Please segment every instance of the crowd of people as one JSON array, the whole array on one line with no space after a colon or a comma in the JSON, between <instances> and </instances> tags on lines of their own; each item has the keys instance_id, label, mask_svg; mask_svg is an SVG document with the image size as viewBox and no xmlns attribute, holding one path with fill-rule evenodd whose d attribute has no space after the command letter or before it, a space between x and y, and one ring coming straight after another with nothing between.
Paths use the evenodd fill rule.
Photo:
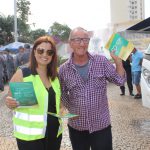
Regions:
<instances>
[{"instance_id":1,"label":"crowd of people","mask_svg":"<svg viewBox=\"0 0 150 150\"><path fill-rule=\"evenodd\" d=\"M23 48L21 45L18 49L19 52L17 54L13 54L10 49L5 49L4 51L0 51L0 71L1 69L0 74L0 91L4 91L4 85L10 80L17 69L18 67L27 63L28 63L30 54L30 46L29 44L25 44Z\"/></svg>"},{"instance_id":2,"label":"crowd of people","mask_svg":"<svg viewBox=\"0 0 150 150\"><path fill-rule=\"evenodd\" d=\"M35 149L40 150L59 150L60 148L62 138L61 119L57 116L61 114L61 107L67 109L69 113L78 115L77 116L68 120L68 125L69 135L73 150L113 150L111 124L110 117L107 94L107 81L111 82L121 87L124 87L126 81L127 71L125 71L122 61L118 56L116 56L114 50L110 54L114 61L116 68L105 56L89 54L88 47L90 39L88 31L81 27L77 27L70 32L69 40L68 41L72 50L72 54L68 60L57 69L57 52L55 43L52 38L53 37L47 36L39 37L34 43L31 53L30 59L25 62L21 59L25 57L25 53L21 46L16 57L16 66L17 70L9 82L32 82L38 102L38 107L31 107L25 108L19 107L18 103L12 96L10 90L6 100L6 105L15 112L13 118L14 132L19 150L31 150ZM136 70L132 68L133 73L132 76L133 84L135 84L137 88L137 95L139 99L140 91L139 85L140 77L140 69ZM132 60L133 66L141 65L142 57L137 50L133 50ZM133 87L128 83L130 95L133 96ZM48 112L55 114L55 116L48 114ZM22 67L17 68L20 64ZM138 62L136 61L138 56Z\"/></svg>"}]
</instances>

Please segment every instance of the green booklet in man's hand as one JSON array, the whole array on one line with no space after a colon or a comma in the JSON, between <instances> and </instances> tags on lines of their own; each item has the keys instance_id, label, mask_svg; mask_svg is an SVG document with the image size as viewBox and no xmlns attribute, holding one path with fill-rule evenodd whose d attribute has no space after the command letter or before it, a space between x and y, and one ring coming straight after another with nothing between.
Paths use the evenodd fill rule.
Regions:
<instances>
[{"instance_id":1,"label":"green booklet in man's hand","mask_svg":"<svg viewBox=\"0 0 150 150\"><path fill-rule=\"evenodd\" d=\"M124 38L117 33L113 33L115 34L112 34L110 38L106 44L105 47L107 49L111 52L111 51L115 50L115 55L122 59L122 60L126 61L126 60L129 56L133 50L134 49L134 45L129 41Z\"/></svg>"},{"instance_id":2,"label":"green booklet in man's hand","mask_svg":"<svg viewBox=\"0 0 150 150\"><path fill-rule=\"evenodd\" d=\"M15 100L19 102L19 106L31 106L36 105L38 104L37 100L33 86L33 83L31 82L11 82L9 83L11 94L12 92L12 96Z\"/></svg>"}]
</instances>

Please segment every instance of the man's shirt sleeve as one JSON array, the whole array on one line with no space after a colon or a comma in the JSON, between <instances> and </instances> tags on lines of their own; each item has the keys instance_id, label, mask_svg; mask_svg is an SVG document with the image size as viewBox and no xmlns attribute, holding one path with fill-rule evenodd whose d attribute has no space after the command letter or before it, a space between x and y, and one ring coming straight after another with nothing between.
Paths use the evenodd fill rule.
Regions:
<instances>
[{"instance_id":1,"label":"man's shirt sleeve","mask_svg":"<svg viewBox=\"0 0 150 150\"><path fill-rule=\"evenodd\" d=\"M68 94L69 91L67 89L64 79L65 79L63 73L63 69L60 68L59 71L59 78L60 82L61 90L62 95L61 96L62 102L65 107L68 108L69 100L69 92Z\"/></svg>"},{"instance_id":2,"label":"man's shirt sleeve","mask_svg":"<svg viewBox=\"0 0 150 150\"><path fill-rule=\"evenodd\" d=\"M115 65L112 64L109 60L105 59L105 75L108 81L113 83L119 86L125 85L124 84L126 81L126 75L123 77L120 76L116 71Z\"/></svg>"}]
</instances>

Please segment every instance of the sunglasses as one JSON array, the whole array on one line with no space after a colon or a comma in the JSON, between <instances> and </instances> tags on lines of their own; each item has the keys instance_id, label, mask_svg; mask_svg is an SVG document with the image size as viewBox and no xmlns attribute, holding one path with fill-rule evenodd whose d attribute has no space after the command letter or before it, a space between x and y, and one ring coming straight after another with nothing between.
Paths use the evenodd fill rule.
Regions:
<instances>
[{"instance_id":1,"label":"sunglasses","mask_svg":"<svg viewBox=\"0 0 150 150\"><path fill-rule=\"evenodd\" d=\"M46 52L47 56L51 56L55 53L54 50L48 50L46 51L45 49L37 48L36 50L38 54L42 55L42 54Z\"/></svg>"}]
</instances>

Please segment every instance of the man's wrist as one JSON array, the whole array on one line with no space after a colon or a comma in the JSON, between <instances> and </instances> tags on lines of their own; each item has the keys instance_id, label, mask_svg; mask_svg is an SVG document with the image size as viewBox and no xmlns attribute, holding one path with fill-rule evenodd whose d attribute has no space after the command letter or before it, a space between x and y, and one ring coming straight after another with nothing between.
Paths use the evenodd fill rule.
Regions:
<instances>
[{"instance_id":1,"label":"man's wrist","mask_svg":"<svg viewBox=\"0 0 150 150\"><path fill-rule=\"evenodd\" d=\"M116 65L118 65L122 64L122 60L120 59L118 59L114 61Z\"/></svg>"}]
</instances>

